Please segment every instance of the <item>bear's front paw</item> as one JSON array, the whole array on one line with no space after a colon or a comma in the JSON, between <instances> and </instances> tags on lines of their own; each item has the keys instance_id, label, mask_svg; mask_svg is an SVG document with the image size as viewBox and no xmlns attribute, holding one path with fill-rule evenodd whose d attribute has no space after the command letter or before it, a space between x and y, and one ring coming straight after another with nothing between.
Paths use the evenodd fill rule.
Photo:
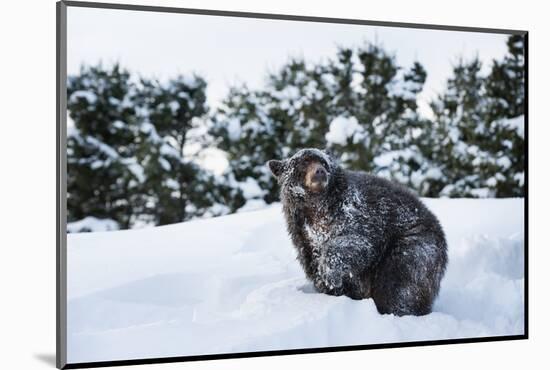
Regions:
<instances>
[{"instance_id":1,"label":"bear's front paw","mask_svg":"<svg viewBox=\"0 0 550 370\"><path fill-rule=\"evenodd\" d=\"M341 287L343 283L342 278L342 271L332 268L328 266L324 266L323 270L322 268L321 274L323 281L327 287L331 290L333 290Z\"/></svg>"},{"instance_id":2,"label":"bear's front paw","mask_svg":"<svg viewBox=\"0 0 550 370\"><path fill-rule=\"evenodd\" d=\"M343 283L344 277L348 275L349 273L347 264L344 261L341 253L339 253L337 249L330 249L326 251L320 267L320 272L323 280L327 286L331 289L336 289L342 287Z\"/></svg>"}]
</instances>

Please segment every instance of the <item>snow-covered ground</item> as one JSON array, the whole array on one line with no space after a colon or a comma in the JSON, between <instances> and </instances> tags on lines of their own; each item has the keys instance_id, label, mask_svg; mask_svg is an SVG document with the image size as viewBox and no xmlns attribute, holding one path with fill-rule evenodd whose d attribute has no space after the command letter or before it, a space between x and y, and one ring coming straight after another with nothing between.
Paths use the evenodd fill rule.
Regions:
<instances>
[{"instance_id":1,"label":"snow-covered ground","mask_svg":"<svg viewBox=\"0 0 550 370\"><path fill-rule=\"evenodd\" d=\"M68 234L68 359L69 363L157 357L288 349L470 337L523 334L524 302L524 215L522 199L484 200L425 199L426 203L440 218L448 238L450 263L432 314L422 317L397 317L379 314L372 300L354 301L345 297L335 297L316 293L304 276L285 230L280 204L261 210L149 229L76 234Z\"/></svg>"}]
</instances>

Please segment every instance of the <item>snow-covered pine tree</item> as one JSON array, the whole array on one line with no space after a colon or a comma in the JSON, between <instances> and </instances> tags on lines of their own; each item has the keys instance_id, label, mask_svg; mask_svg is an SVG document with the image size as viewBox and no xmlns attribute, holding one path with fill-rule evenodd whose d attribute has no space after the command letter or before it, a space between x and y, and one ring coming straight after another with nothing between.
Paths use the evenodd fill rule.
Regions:
<instances>
[{"instance_id":1,"label":"snow-covered pine tree","mask_svg":"<svg viewBox=\"0 0 550 370\"><path fill-rule=\"evenodd\" d=\"M121 229L146 224L159 225L183 221L206 214L215 215L228 211L220 203L223 187L218 186L214 177L196 163L195 158L183 155L186 145L200 144L200 133L192 133L201 126L208 110L205 97L206 82L196 75L190 78L177 77L164 83L143 78L139 81L131 77L129 72L115 65L111 68L100 66L83 67L79 75L70 77L68 83L68 110L72 124L69 128L68 143L68 221L75 221L88 216L115 220Z\"/></svg>"},{"instance_id":2,"label":"snow-covered pine tree","mask_svg":"<svg viewBox=\"0 0 550 370\"><path fill-rule=\"evenodd\" d=\"M208 110L205 93L206 83L203 79L197 76L186 78L179 76L164 83L157 80L142 79L139 96L140 144L140 160L144 167L146 177L145 186L145 193L148 200L146 213L152 216L155 224L160 225L184 221L202 215L213 201L209 196L214 179L190 158L184 155L184 149L190 145L200 145L191 133L199 128Z\"/></svg>"},{"instance_id":3,"label":"snow-covered pine tree","mask_svg":"<svg viewBox=\"0 0 550 370\"><path fill-rule=\"evenodd\" d=\"M286 153L299 148L310 147L322 147L326 145L325 134L328 129L331 112L330 108L332 99L330 88L327 78L331 81L323 64L306 63L304 60L293 58L277 72L269 74L265 93L270 105L270 113L274 120L281 123L281 127L287 132L281 145Z\"/></svg>"},{"instance_id":4,"label":"snow-covered pine tree","mask_svg":"<svg viewBox=\"0 0 550 370\"><path fill-rule=\"evenodd\" d=\"M331 149L340 155L343 165L349 168L377 172L388 177L398 177L399 169L414 157L399 150L407 146L403 141L407 131L419 125L419 117L417 113L416 96L421 90L427 74L419 63L415 63L409 71L396 65L395 58L378 45L367 44L357 49L345 48L339 50L336 60L330 62L328 68L334 82L332 86L333 104L332 117L326 138ZM407 156L402 161L396 160L403 156ZM399 180L404 181L406 176L401 176Z\"/></svg>"},{"instance_id":5,"label":"snow-covered pine tree","mask_svg":"<svg viewBox=\"0 0 550 370\"><path fill-rule=\"evenodd\" d=\"M504 57L502 61L494 60L491 67L491 71L486 80L485 87L488 97L488 102L487 113L490 121L505 117L511 118L520 116L524 114L524 51L524 37L520 35L512 35L507 40L507 45L508 53Z\"/></svg>"},{"instance_id":6,"label":"snow-covered pine tree","mask_svg":"<svg viewBox=\"0 0 550 370\"><path fill-rule=\"evenodd\" d=\"M435 116L434 123L434 132L437 136L434 149L435 159L441 163L443 176L435 182L442 187L438 193L439 195L450 196L486 197L494 195L491 189L484 186L488 163L491 159L491 153L486 152L480 147L487 139L484 112L486 97L484 90L484 80L481 74L481 62L477 57L470 61L459 60L453 68L453 76L448 79L446 89L431 106ZM436 184L432 184L432 188L436 189Z\"/></svg>"},{"instance_id":7,"label":"snow-covered pine tree","mask_svg":"<svg viewBox=\"0 0 550 370\"><path fill-rule=\"evenodd\" d=\"M226 193L232 209L237 209L247 202L268 203L278 200L278 186L265 165L269 159L286 157L294 150L305 147L322 147L326 145L325 134L328 129L329 109L332 97L325 81L325 71L322 65L307 64L300 59L292 59L279 70L268 75L266 86L254 91L244 86L232 88L229 95L213 118L213 126L209 133L215 137L219 148L227 152L229 161L229 167L226 176L226 185L234 189Z\"/></svg>"},{"instance_id":8,"label":"snow-covered pine tree","mask_svg":"<svg viewBox=\"0 0 550 370\"><path fill-rule=\"evenodd\" d=\"M485 89L487 94L486 120L490 126L486 129L492 140L487 140L486 147L495 154L496 160L493 171L494 175L487 179L487 185L494 189L495 195L499 197L524 196L525 147L524 140L525 131L524 104L525 89L524 80L524 37L520 35L512 35L507 40L508 54L500 61L493 61L491 71L485 82Z\"/></svg>"},{"instance_id":9,"label":"snow-covered pine tree","mask_svg":"<svg viewBox=\"0 0 550 370\"><path fill-rule=\"evenodd\" d=\"M428 195L464 196L475 197L500 197L523 196L524 166L524 91L523 38L519 36L510 36L507 41L508 53L501 62L494 60L488 77L481 74L481 63L477 58L469 62L460 61L453 69L453 75L448 81L446 91L431 105L435 115L434 125L437 138L434 143L434 158L444 170L442 178L431 183L432 189L441 189Z\"/></svg>"},{"instance_id":10,"label":"snow-covered pine tree","mask_svg":"<svg viewBox=\"0 0 550 370\"><path fill-rule=\"evenodd\" d=\"M135 85L131 82L129 73L117 65L107 69L100 65L92 67L83 67L78 75L68 77L67 90L69 122L67 140L67 195L68 221L74 221L89 216L114 220L123 228L128 228L131 217L141 205L138 187L144 180L142 169L135 157L135 135L138 129L133 100L136 92Z\"/></svg>"},{"instance_id":11,"label":"snow-covered pine tree","mask_svg":"<svg viewBox=\"0 0 550 370\"><path fill-rule=\"evenodd\" d=\"M248 201L263 202L265 196L268 202L276 197L276 186L265 165L267 160L280 156L282 152L285 132L282 121L273 118L269 98L265 93L251 91L245 86L238 88L232 88L222 105L212 118L212 126L209 131L218 148L226 152L229 162L229 167L223 175L223 184L227 189L223 192L226 198L225 203L233 211L239 209Z\"/></svg>"},{"instance_id":12,"label":"snow-covered pine tree","mask_svg":"<svg viewBox=\"0 0 550 370\"><path fill-rule=\"evenodd\" d=\"M212 216L226 213L230 210L222 205L221 193L225 190L213 175L198 165L195 156L201 149L208 110L206 102L206 81L199 76L187 77L179 76L166 82L141 79L141 85L139 118L141 123L139 141L145 149L141 152L140 157L145 170L146 179L147 213L152 216L155 224L161 225L184 221L204 215Z\"/></svg>"},{"instance_id":13,"label":"snow-covered pine tree","mask_svg":"<svg viewBox=\"0 0 550 370\"><path fill-rule=\"evenodd\" d=\"M344 153L363 153L349 167L369 171L409 186L423 194L422 179L433 174L430 161L425 156L425 151L430 149L430 144L426 142L426 134L431 128L429 122L421 117L418 112L417 97L422 90L427 74L420 62L416 62L408 69L397 65L395 58L379 46L370 44L358 51L359 63L356 69L360 77L356 78L359 82L356 87L359 110L355 115L362 128L366 141L356 140L357 132L353 137L355 145L345 147L342 156L350 155Z\"/></svg>"},{"instance_id":14,"label":"snow-covered pine tree","mask_svg":"<svg viewBox=\"0 0 550 370\"><path fill-rule=\"evenodd\" d=\"M405 112L396 128L394 144L398 148L397 165L393 165L394 169L391 177L415 190L420 196L434 196L434 185L438 186L442 180L442 167L435 156L433 150L437 143L434 133L434 126L431 120L419 114L417 100L428 74L417 61L410 70L404 74L404 85L409 87L407 106Z\"/></svg>"}]
</instances>

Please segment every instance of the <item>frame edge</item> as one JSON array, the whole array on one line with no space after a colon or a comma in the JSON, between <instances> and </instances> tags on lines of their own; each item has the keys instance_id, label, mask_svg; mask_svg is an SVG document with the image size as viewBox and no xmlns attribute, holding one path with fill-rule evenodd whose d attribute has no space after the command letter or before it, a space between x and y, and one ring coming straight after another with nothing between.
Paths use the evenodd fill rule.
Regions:
<instances>
[{"instance_id":1,"label":"frame edge","mask_svg":"<svg viewBox=\"0 0 550 370\"><path fill-rule=\"evenodd\" d=\"M97 2L62 0L67 6L88 8L141 11L188 14L217 16L249 18L279 20L327 23L335 23L353 25L364 25L390 27L450 31L490 33L524 35L528 30L520 30L476 27L472 26L459 26L435 24L412 23L393 21L385 21L367 20L348 18L340 18L283 14L220 10L209 9L186 8L146 5L135 5L119 3Z\"/></svg>"},{"instance_id":2,"label":"frame edge","mask_svg":"<svg viewBox=\"0 0 550 370\"><path fill-rule=\"evenodd\" d=\"M502 341L529 340L528 279L528 206L529 202L528 191L528 154L529 150L528 141L528 40L529 30L500 29L400 22L394 22L313 16L291 15L234 11L123 4L103 2L90 2L61 0L56 2L56 152L56 212L56 352L56 368L61 369L70 369L104 367L216 360L221 359L250 358L365 350L429 346L438 345L483 343ZM326 23L333 23L448 31L491 33L520 35L524 37L525 77L524 83L525 101L525 190L524 207L525 221L524 228L525 232L524 249L525 264L524 289L524 335L508 335L493 337L481 337L427 341L375 344L352 346L249 352L222 354L168 357L73 363L67 363L67 284L66 183L67 168L66 164L67 98L66 93L67 71L67 7L94 8L118 10L149 11L154 12L264 19Z\"/></svg>"},{"instance_id":3,"label":"frame edge","mask_svg":"<svg viewBox=\"0 0 550 370\"><path fill-rule=\"evenodd\" d=\"M66 145L66 78L67 72L66 68L67 60L67 6L62 0L56 3L56 204L56 311L56 367L62 370L67 364L67 316L66 307L67 287L66 232L66 153L64 149Z\"/></svg>"}]
</instances>

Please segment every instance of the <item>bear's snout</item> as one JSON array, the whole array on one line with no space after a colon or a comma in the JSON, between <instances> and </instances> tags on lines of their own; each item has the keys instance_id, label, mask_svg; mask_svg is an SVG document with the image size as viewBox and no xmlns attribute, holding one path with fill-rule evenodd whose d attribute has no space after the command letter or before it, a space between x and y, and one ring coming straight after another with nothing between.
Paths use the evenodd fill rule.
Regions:
<instances>
[{"instance_id":1,"label":"bear's snout","mask_svg":"<svg viewBox=\"0 0 550 370\"><path fill-rule=\"evenodd\" d=\"M307 189L313 192L319 192L323 190L326 186L328 182L328 172L321 164L317 162L312 162L308 167L306 171L305 181L305 185Z\"/></svg>"},{"instance_id":2,"label":"bear's snout","mask_svg":"<svg viewBox=\"0 0 550 370\"><path fill-rule=\"evenodd\" d=\"M315 171L312 178L313 182L321 182L319 183L325 182L327 178L327 174L323 167L319 166Z\"/></svg>"}]
</instances>

